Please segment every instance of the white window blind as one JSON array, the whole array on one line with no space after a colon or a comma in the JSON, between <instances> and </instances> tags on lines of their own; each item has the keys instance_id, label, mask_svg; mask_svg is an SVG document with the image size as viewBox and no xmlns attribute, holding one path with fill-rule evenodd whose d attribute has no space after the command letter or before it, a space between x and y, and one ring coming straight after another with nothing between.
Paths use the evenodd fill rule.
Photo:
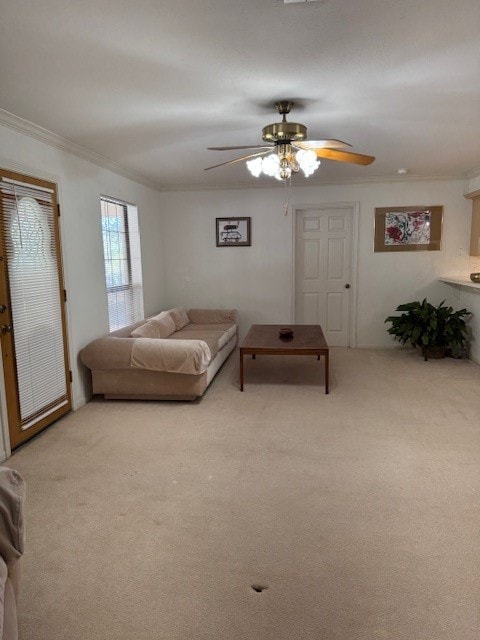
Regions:
<instances>
[{"instance_id":1,"label":"white window blind","mask_svg":"<svg viewBox=\"0 0 480 640\"><path fill-rule=\"evenodd\" d=\"M55 218L57 214L52 191L3 178L0 184L4 234L10 296L16 371L22 429L27 429L42 417L50 414L68 402L62 316L59 268L55 238Z\"/></svg>"},{"instance_id":2,"label":"white window blind","mask_svg":"<svg viewBox=\"0 0 480 640\"><path fill-rule=\"evenodd\" d=\"M138 225L138 216L137 207L111 198L101 197L102 228L109 321L110 332L123 327L144 318L143 292L140 239Z\"/></svg>"}]
</instances>

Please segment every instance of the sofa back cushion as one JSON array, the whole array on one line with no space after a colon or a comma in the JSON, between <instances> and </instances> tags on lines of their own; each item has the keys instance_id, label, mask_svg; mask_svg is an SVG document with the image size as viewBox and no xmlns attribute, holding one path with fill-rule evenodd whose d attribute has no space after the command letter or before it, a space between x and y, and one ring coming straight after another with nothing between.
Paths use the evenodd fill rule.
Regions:
<instances>
[{"instance_id":1,"label":"sofa back cushion","mask_svg":"<svg viewBox=\"0 0 480 640\"><path fill-rule=\"evenodd\" d=\"M162 312L159 314L149 319L149 320L132 331L130 335L135 338L165 338L171 335L176 329L175 323L169 312Z\"/></svg>"},{"instance_id":2,"label":"sofa back cushion","mask_svg":"<svg viewBox=\"0 0 480 640\"><path fill-rule=\"evenodd\" d=\"M173 308L169 312L175 324L175 330L178 331L190 323L189 317L185 309L181 308Z\"/></svg>"},{"instance_id":3,"label":"sofa back cushion","mask_svg":"<svg viewBox=\"0 0 480 640\"><path fill-rule=\"evenodd\" d=\"M198 324L208 324L231 323L238 323L238 313L236 309L214 309L192 308L188 310L188 315L191 323Z\"/></svg>"}]
</instances>

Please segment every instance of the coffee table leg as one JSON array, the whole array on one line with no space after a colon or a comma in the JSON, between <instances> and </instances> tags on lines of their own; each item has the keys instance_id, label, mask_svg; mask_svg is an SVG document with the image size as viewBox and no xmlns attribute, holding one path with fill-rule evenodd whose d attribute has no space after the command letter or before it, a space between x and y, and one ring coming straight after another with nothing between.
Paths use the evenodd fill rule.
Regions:
<instances>
[{"instance_id":1,"label":"coffee table leg","mask_svg":"<svg viewBox=\"0 0 480 640\"><path fill-rule=\"evenodd\" d=\"M240 351L240 391L243 392L244 375L243 358L243 352L241 348Z\"/></svg>"},{"instance_id":2,"label":"coffee table leg","mask_svg":"<svg viewBox=\"0 0 480 640\"><path fill-rule=\"evenodd\" d=\"M325 355L325 393L329 395L329 354L328 349Z\"/></svg>"}]
</instances>

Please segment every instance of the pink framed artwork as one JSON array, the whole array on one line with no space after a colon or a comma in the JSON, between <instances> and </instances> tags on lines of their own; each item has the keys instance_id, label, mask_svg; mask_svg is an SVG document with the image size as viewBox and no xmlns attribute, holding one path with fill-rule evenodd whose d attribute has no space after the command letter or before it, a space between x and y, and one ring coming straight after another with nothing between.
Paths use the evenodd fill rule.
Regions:
<instances>
[{"instance_id":1,"label":"pink framed artwork","mask_svg":"<svg viewBox=\"0 0 480 640\"><path fill-rule=\"evenodd\" d=\"M374 252L403 251L417 251L421 250L432 251L437 251L441 249L442 222L443 216L443 205L429 206L389 207L375 208L375 219Z\"/></svg>"}]
</instances>

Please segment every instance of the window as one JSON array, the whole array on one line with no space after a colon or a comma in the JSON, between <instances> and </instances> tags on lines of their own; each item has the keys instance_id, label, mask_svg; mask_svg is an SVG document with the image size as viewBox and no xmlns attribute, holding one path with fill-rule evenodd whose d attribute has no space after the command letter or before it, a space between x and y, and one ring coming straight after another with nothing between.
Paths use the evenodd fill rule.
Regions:
<instances>
[{"instance_id":1,"label":"window","mask_svg":"<svg viewBox=\"0 0 480 640\"><path fill-rule=\"evenodd\" d=\"M105 271L110 331L121 328L143 318L144 314L140 243L138 223L137 207L111 198L101 197L102 227Z\"/></svg>"}]
</instances>

